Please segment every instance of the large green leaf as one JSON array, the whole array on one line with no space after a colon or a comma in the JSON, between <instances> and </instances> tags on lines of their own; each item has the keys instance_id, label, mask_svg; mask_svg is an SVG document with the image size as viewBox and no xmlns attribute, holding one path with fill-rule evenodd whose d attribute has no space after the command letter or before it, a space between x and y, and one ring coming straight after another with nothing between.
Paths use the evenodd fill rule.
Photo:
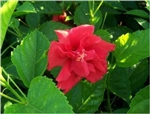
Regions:
<instances>
[{"instance_id":1,"label":"large green leaf","mask_svg":"<svg viewBox=\"0 0 150 114\"><path fill-rule=\"evenodd\" d=\"M100 29L96 31L95 34L99 36L104 40L108 42L110 42L111 36L106 30L105 30Z\"/></svg>"},{"instance_id":2,"label":"large green leaf","mask_svg":"<svg viewBox=\"0 0 150 114\"><path fill-rule=\"evenodd\" d=\"M148 64L148 60L146 59L144 60L139 64L138 65L133 71L130 76L129 78L130 82L130 86L132 91L132 93L136 93L143 85L144 87L143 83L144 84L148 77L148 70L149 72L148 66L149 68Z\"/></svg>"},{"instance_id":3,"label":"large green leaf","mask_svg":"<svg viewBox=\"0 0 150 114\"><path fill-rule=\"evenodd\" d=\"M43 113L41 114L48 113L73 113L72 108L68 103L65 96L57 89L55 85L52 81L52 80L45 77L41 77L41 76L33 79L30 86L27 97L27 103L25 104L14 104L10 106L5 109L5 113L9 114L16 113L26 113L30 114L37 113Z\"/></svg>"},{"instance_id":4,"label":"large green leaf","mask_svg":"<svg viewBox=\"0 0 150 114\"><path fill-rule=\"evenodd\" d=\"M40 26L42 27L39 28L39 32L40 30L46 37L47 35L47 39L48 37L50 41L57 40L58 39L55 32L53 31L55 30L59 30L63 29L61 30L69 29L69 27L68 26L58 22L48 21L50 22L47 22Z\"/></svg>"},{"instance_id":5,"label":"large green leaf","mask_svg":"<svg viewBox=\"0 0 150 114\"><path fill-rule=\"evenodd\" d=\"M145 29L148 29L150 25L145 19L139 18L135 18L135 19L138 23L140 25Z\"/></svg>"},{"instance_id":6,"label":"large green leaf","mask_svg":"<svg viewBox=\"0 0 150 114\"><path fill-rule=\"evenodd\" d=\"M8 0L0 9L0 15L1 25L1 29L0 40L1 38L0 45L0 49L2 46L3 42L5 38L5 36L9 23L10 20L14 10L18 2L18 0L12 0L14 1Z\"/></svg>"},{"instance_id":7,"label":"large green leaf","mask_svg":"<svg viewBox=\"0 0 150 114\"><path fill-rule=\"evenodd\" d=\"M23 82L24 82L25 86L29 87L29 85L32 79L36 76L42 75L46 68L47 64L47 57L45 52L48 50L49 46L49 42L47 38L41 33L39 31L35 30L36 31L32 32L26 36L20 45L15 49L14 50L11 56L12 61L13 63L16 67L18 73Z\"/></svg>"},{"instance_id":8,"label":"large green leaf","mask_svg":"<svg viewBox=\"0 0 150 114\"><path fill-rule=\"evenodd\" d=\"M117 65L123 67L129 67L135 64L140 60L145 58L149 56L149 29L145 30L137 31L131 34L129 33L126 34L121 36L115 41L116 45L116 49L114 53L114 54L116 58Z\"/></svg>"},{"instance_id":9,"label":"large green leaf","mask_svg":"<svg viewBox=\"0 0 150 114\"><path fill-rule=\"evenodd\" d=\"M20 6L18 7L16 13L15 11L13 15L15 16L19 16L31 13L35 13L36 12L34 6L29 2L25 2Z\"/></svg>"},{"instance_id":10,"label":"large green leaf","mask_svg":"<svg viewBox=\"0 0 150 114\"><path fill-rule=\"evenodd\" d=\"M128 78L126 69L125 68L117 67L111 72L109 79L108 77L108 87L110 90L110 91L123 99L128 103L130 103L131 93L130 87L130 83ZM109 77L109 74L108 75Z\"/></svg>"},{"instance_id":11,"label":"large green leaf","mask_svg":"<svg viewBox=\"0 0 150 114\"><path fill-rule=\"evenodd\" d=\"M74 109L74 112L79 113L93 113L98 110L98 108L101 103L102 102L105 89L104 79L101 79L103 80L96 82L98 83L93 84L84 80L85 81L82 81L75 86L70 92L66 94L70 104L71 104Z\"/></svg>"},{"instance_id":12,"label":"large green leaf","mask_svg":"<svg viewBox=\"0 0 150 114\"><path fill-rule=\"evenodd\" d=\"M34 6L37 12L47 14L61 14L63 11L60 5L55 1L43 1L45 2L41 1L37 1L33 3Z\"/></svg>"},{"instance_id":13,"label":"large green leaf","mask_svg":"<svg viewBox=\"0 0 150 114\"><path fill-rule=\"evenodd\" d=\"M128 14L141 17L144 18L149 18L149 14L143 10L135 9L133 10L128 11L124 14Z\"/></svg>"},{"instance_id":14,"label":"large green leaf","mask_svg":"<svg viewBox=\"0 0 150 114\"><path fill-rule=\"evenodd\" d=\"M150 87L149 89L150 85L149 85L139 91L136 95L132 100L130 106L130 110L129 108L128 114L139 113L149 113L149 99L150 101L149 96L149 91Z\"/></svg>"},{"instance_id":15,"label":"large green leaf","mask_svg":"<svg viewBox=\"0 0 150 114\"><path fill-rule=\"evenodd\" d=\"M89 6L87 1L85 1L81 3L80 6L79 5L75 11L74 18L74 20L75 24L79 25L84 24L90 24L94 25L97 30L100 26L102 22L102 15L99 9L94 16L95 17L91 17L90 15L90 11ZM95 10L97 6L95 4L94 6Z\"/></svg>"}]
</instances>

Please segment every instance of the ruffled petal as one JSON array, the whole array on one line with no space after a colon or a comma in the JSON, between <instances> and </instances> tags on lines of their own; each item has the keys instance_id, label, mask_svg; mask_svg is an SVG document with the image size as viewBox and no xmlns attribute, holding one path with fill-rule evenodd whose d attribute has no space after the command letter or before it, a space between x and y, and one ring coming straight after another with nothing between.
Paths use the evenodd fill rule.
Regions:
<instances>
[{"instance_id":1,"label":"ruffled petal","mask_svg":"<svg viewBox=\"0 0 150 114\"><path fill-rule=\"evenodd\" d=\"M99 47L100 46L104 49L108 51L106 52L114 51L116 46L115 45L115 44L110 43L103 40L102 39L99 43Z\"/></svg>"},{"instance_id":2,"label":"ruffled petal","mask_svg":"<svg viewBox=\"0 0 150 114\"><path fill-rule=\"evenodd\" d=\"M83 37L87 37L91 35L92 35L92 34L94 31L94 26L92 25L80 25L80 26L73 28L69 31L68 40L70 41L71 45L75 50L79 47L81 39L85 38Z\"/></svg>"},{"instance_id":3,"label":"ruffled petal","mask_svg":"<svg viewBox=\"0 0 150 114\"><path fill-rule=\"evenodd\" d=\"M57 87L61 89L61 91L62 89L64 93L66 93L76 85L81 79L81 77L76 75L73 73L71 73L71 74L68 79L67 79L63 81L59 81L57 85Z\"/></svg>"},{"instance_id":4,"label":"ruffled petal","mask_svg":"<svg viewBox=\"0 0 150 114\"><path fill-rule=\"evenodd\" d=\"M104 75L105 74L97 70L96 72L92 72L85 78L92 83L94 83L103 78Z\"/></svg>"},{"instance_id":5,"label":"ruffled petal","mask_svg":"<svg viewBox=\"0 0 150 114\"><path fill-rule=\"evenodd\" d=\"M82 39L81 41L81 45L86 49L88 49L91 45L98 44L101 40L101 38L97 36L92 34L93 35L89 35L89 36Z\"/></svg>"},{"instance_id":6,"label":"ruffled petal","mask_svg":"<svg viewBox=\"0 0 150 114\"><path fill-rule=\"evenodd\" d=\"M95 50L91 50L89 51L85 51L86 57L85 55L85 60L92 60L93 59L95 54Z\"/></svg>"},{"instance_id":7,"label":"ruffled petal","mask_svg":"<svg viewBox=\"0 0 150 114\"><path fill-rule=\"evenodd\" d=\"M48 52L48 64L47 69L50 70L55 67L58 66L63 66L66 61L67 61L67 57L66 57L64 52L60 46L59 43L54 41L55 42L51 42L50 48Z\"/></svg>"},{"instance_id":8,"label":"ruffled petal","mask_svg":"<svg viewBox=\"0 0 150 114\"><path fill-rule=\"evenodd\" d=\"M59 42L61 43L65 43L69 42L67 38L68 34L69 34L67 30L55 30L55 32L58 37Z\"/></svg>"},{"instance_id":9,"label":"ruffled petal","mask_svg":"<svg viewBox=\"0 0 150 114\"><path fill-rule=\"evenodd\" d=\"M70 70L73 71L74 71L75 74L82 77L87 76L89 73L89 71L87 63L84 59L83 61L72 61Z\"/></svg>"},{"instance_id":10,"label":"ruffled petal","mask_svg":"<svg viewBox=\"0 0 150 114\"><path fill-rule=\"evenodd\" d=\"M56 79L58 82L61 81L67 80L71 74L69 69L70 67L70 60L69 62L68 60L62 68L59 74Z\"/></svg>"}]
</instances>

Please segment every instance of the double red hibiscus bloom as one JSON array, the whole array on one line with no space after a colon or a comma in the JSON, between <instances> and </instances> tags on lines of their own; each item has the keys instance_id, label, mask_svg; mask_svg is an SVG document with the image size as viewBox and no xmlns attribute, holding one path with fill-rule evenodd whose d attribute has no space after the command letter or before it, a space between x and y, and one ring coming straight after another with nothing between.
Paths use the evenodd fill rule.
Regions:
<instances>
[{"instance_id":1,"label":"double red hibiscus bloom","mask_svg":"<svg viewBox=\"0 0 150 114\"><path fill-rule=\"evenodd\" d=\"M93 34L94 30L94 26L90 25L81 25L68 30L55 30L56 33L58 37L58 42L56 41L52 41L50 47L48 54L48 70L50 70L55 67L60 66L62 67L61 71L56 79L58 83L57 87L61 89L66 93L73 87L83 78L84 78L93 83L103 78L103 77L107 72L107 62L106 60L109 52L114 50L115 49L115 45L107 42L101 39L100 37Z\"/></svg>"}]
</instances>

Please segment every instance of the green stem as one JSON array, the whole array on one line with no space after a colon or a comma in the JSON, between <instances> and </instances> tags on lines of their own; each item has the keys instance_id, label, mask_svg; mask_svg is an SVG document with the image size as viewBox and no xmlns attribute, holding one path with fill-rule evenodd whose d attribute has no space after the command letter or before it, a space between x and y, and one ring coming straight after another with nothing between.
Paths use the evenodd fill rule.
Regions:
<instances>
[{"instance_id":1,"label":"green stem","mask_svg":"<svg viewBox=\"0 0 150 114\"><path fill-rule=\"evenodd\" d=\"M90 16L93 17L94 17L93 12L92 8L93 10L91 3L91 1L88 1L89 7Z\"/></svg>"},{"instance_id":2,"label":"green stem","mask_svg":"<svg viewBox=\"0 0 150 114\"><path fill-rule=\"evenodd\" d=\"M13 101L19 103L23 103L21 102L20 101L8 96L0 92L0 96L2 96Z\"/></svg>"},{"instance_id":3,"label":"green stem","mask_svg":"<svg viewBox=\"0 0 150 114\"><path fill-rule=\"evenodd\" d=\"M110 71L109 74L107 76L107 81L106 79L107 83L107 103L109 110L110 113L112 113L111 105L110 100L110 93L108 88L110 75Z\"/></svg>"},{"instance_id":4,"label":"green stem","mask_svg":"<svg viewBox=\"0 0 150 114\"><path fill-rule=\"evenodd\" d=\"M18 41L16 41L14 42L5 49L1 54L1 57L11 46L12 48L12 44L13 45Z\"/></svg>"},{"instance_id":5,"label":"green stem","mask_svg":"<svg viewBox=\"0 0 150 114\"><path fill-rule=\"evenodd\" d=\"M107 11L104 16L104 17L101 28L102 30L107 16Z\"/></svg>"},{"instance_id":6,"label":"green stem","mask_svg":"<svg viewBox=\"0 0 150 114\"><path fill-rule=\"evenodd\" d=\"M12 79L11 77L10 80L15 86L18 90L23 96L26 100L27 98L26 96L17 85Z\"/></svg>"},{"instance_id":7,"label":"green stem","mask_svg":"<svg viewBox=\"0 0 150 114\"><path fill-rule=\"evenodd\" d=\"M8 29L8 33L9 32L13 34L18 37L18 35L12 31Z\"/></svg>"},{"instance_id":8,"label":"green stem","mask_svg":"<svg viewBox=\"0 0 150 114\"><path fill-rule=\"evenodd\" d=\"M10 90L23 104L25 101L13 88L9 85L10 84L5 81L2 82L4 83L6 88ZM2 70L7 77L11 79L10 77L8 73L7 75L7 73L2 67ZM11 81L12 81L13 80L11 80ZM15 85L16 85L16 84L15 83Z\"/></svg>"},{"instance_id":9,"label":"green stem","mask_svg":"<svg viewBox=\"0 0 150 114\"><path fill-rule=\"evenodd\" d=\"M99 4L94 13L94 15L95 15L101 6L104 0L102 0Z\"/></svg>"}]
</instances>

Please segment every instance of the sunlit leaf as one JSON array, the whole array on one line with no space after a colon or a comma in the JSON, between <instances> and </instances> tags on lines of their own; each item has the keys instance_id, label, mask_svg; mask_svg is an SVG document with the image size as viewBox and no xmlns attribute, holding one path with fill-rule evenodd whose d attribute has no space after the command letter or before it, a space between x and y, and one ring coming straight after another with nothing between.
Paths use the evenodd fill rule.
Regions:
<instances>
[{"instance_id":1,"label":"sunlit leaf","mask_svg":"<svg viewBox=\"0 0 150 114\"><path fill-rule=\"evenodd\" d=\"M1 29L0 40L1 38L0 45L0 49L2 47L3 41L4 41L6 32L9 25L9 22L13 13L14 10L18 2L18 0L12 0L14 1L9 0L5 3L4 4L0 9L0 18L2 26L1 24Z\"/></svg>"},{"instance_id":2,"label":"sunlit leaf","mask_svg":"<svg viewBox=\"0 0 150 114\"><path fill-rule=\"evenodd\" d=\"M137 31L131 34L129 33L126 34L121 36L115 41L116 45L116 49L114 53L115 57L116 57L117 65L123 67L129 67L133 65L139 61L140 60L145 58L149 56L149 29L145 30Z\"/></svg>"},{"instance_id":3,"label":"sunlit leaf","mask_svg":"<svg viewBox=\"0 0 150 114\"><path fill-rule=\"evenodd\" d=\"M72 108L68 103L68 102L65 96L57 89L55 85L52 81L52 80L45 77L43 77L39 76L41 77L36 77L31 83L27 96L27 103L25 104L13 104L9 106L5 109L5 113L9 114L16 113L29 113L27 114L36 113L43 113L41 114L48 113L73 113Z\"/></svg>"}]
</instances>

